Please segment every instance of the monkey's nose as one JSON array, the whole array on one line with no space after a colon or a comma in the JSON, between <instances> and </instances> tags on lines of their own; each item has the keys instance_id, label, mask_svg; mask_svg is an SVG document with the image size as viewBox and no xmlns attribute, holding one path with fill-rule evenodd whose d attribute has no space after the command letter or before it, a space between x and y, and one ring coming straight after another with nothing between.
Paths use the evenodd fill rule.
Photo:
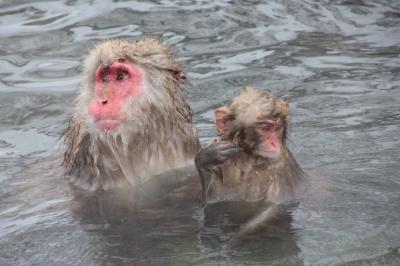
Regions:
<instances>
[{"instance_id":1,"label":"monkey's nose","mask_svg":"<svg viewBox=\"0 0 400 266\"><path fill-rule=\"evenodd\" d=\"M106 105L108 102L108 100L106 99L101 99L97 101L102 105Z\"/></svg>"}]
</instances>

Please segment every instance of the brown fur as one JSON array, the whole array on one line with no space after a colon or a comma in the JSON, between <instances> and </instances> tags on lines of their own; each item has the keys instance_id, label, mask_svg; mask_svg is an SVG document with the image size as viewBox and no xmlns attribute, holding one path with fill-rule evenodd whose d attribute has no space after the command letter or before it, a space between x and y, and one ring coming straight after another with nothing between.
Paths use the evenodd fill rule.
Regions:
<instances>
[{"instance_id":1,"label":"brown fur","mask_svg":"<svg viewBox=\"0 0 400 266\"><path fill-rule=\"evenodd\" d=\"M63 164L65 168L65 173L78 186L93 190L100 188L105 189L116 186L124 186L128 183L133 186L139 185L148 180L153 176L167 170L182 166L192 159L198 148L197 131L192 122L192 113L180 89L180 84L187 78L181 67L175 62L170 47L153 38L145 38L138 41L132 42L121 40L111 40L100 43L90 52L84 63L84 71L76 100L73 116L69 125L64 134L64 141L66 148ZM122 106L125 115L121 126L111 132L101 132L96 129L88 111L89 101L94 98L95 72L99 65L113 62L118 59L127 59L141 69L144 74L144 93L137 99L130 99Z\"/></svg>"},{"instance_id":2,"label":"brown fur","mask_svg":"<svg viewBox=\"0 0 400 266\"><path fill-rule=\"evenodd\" d=\"M246 86L241 92L239 96L235 97L227 106L233 117L233 118L227 131L236 131L240 128L246 128L266 118L275 118L279 117L286 120L288 115L288 104L282 100L265 91L258 90L250 86Z\"/></svg>"},{"instance_id":3,"label":"brown fur","mask_svg":"<svg viewBox=\"0 0 400 266\"><path fill-rule=\"evenodd\" d=\"M287 204L297 202L301 197L305 189L303 172L288 149L285 149L280 158L273 161L250 155L246 152L242 152L237 156L225 162L221 167L219 174L212 184L208 197L210 202L217 201L244 201L255 202L260 200L279 204Z\"/></svg>"},{"instance_id":4,"label":"brown fur","mask_svg":"<svg viewBox=\"0 0 400 266\"><path fill-rule=\"evenodd\" d=\"M251 134L248 130L254 128L257 123L269 118L282 118L285 130L283 137L283 142L286 142L286 129L288 121L288 104L282 100L265 91L258 90L250 86L246 86L242 91L240 95L235 98L226 106L230 113L230 120L224 132L224 139L230 140L236 143L240 140L237 138L243 138L242 141L248 141ZM253 142L256 140L251 140L249 141Z\"/></svg>"},{"instance_id":5,"label":"brown fur","mask_svg":"<svg viewBox=\"0 0 400 266\"><path fill-rule=\"evenodd\" d=\"M224 109L228 111L228 120L224 129L220 134L223 141L229 141L244 149L233 157L226 160L223 164L216 166L214 173L214 178L209 179L211 182L207 196L209 201L234 201L241 200L254 202L259 200L280 204L292 203L298 200L305 191L304 174L300 167L285 144L286 134L286 129L288 122L288 104L282 100L273 96L269 92L257 90L249 86L244 88L240 95L234 98ZM282 142L282 151L280 157L274 160L258 156L252 153L259 143L259 138L255 129L255 125L263 120L273 118L279 118L283 120L284 130Z\"/></svg>"}]
</instances>

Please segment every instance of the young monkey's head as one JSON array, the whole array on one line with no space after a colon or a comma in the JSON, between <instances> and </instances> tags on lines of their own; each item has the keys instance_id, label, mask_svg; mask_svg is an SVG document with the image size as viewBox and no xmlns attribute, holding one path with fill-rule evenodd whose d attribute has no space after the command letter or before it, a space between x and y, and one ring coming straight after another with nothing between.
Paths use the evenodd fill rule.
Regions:
<instances>
[{"instance_id":1,"label":"young monkey's head","mask_svg":"<svg viewBox=\"0 0 400 266\"><path fill-rule=\"evenodd\" d=\"M215 112L217 132L225 140L229 140L233 142L250 154L269 159L275 159L279 158L285 144L289 104L266 91L257 90L247 85L242 91L239 96L235 97L228 105L217 109Z\"/></svg>"}]
</instances>

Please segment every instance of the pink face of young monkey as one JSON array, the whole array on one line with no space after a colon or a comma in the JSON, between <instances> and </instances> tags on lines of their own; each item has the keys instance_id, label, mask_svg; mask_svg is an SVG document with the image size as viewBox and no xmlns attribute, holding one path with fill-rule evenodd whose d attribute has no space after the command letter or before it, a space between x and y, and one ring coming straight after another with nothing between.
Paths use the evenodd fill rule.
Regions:
<instances>
[{"instance_id":1,"label":"pink face of young monkey","mask_svg":"<svg viewBox=\"0 0 400 266\"><path fill-rule=\"evenodd\" d=\"M259 139L258 144L253 152L258 155L262 157L272 159L276 159L280 156L283 143L283 131L284 129L283 124L280 118L274 120L268 119L262 122L258 123L255 128L257 134Z\"/></svg>"},{"instance_id":2,"label":"pink face of young monkey","mask_svg":"<svg viewBox=\"0 0 400 266\"><path fill-rule=\"evenodd\" d=\"M104 131L112 130L118 127L124 117L123 109L122 107L129 97L138 98L143 92L142 82L143 76L140 69L133 64L123 59L119 59L109 64L100 65L96 71L95 94L94 98L90 101L88 109L90 115L93 119L97 128Z\"/></svg>"}]
</instances>

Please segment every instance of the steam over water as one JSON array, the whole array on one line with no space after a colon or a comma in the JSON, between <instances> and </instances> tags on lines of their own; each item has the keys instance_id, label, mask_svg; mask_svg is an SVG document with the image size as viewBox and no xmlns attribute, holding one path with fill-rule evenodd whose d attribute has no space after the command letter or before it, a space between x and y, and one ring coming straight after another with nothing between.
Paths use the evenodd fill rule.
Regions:
<instances>
[{"instance_id":1,"label":"steam over water","mask_svg":"<svg viewBox=\"0 0 400 266\"><path fill-rule=\"evenodd\" d=\"M400 265L400 2L396 0L274 1L116 1L69 0L63 1L6 1L0 1L0 265L327 265ZM59 137L72 111L72 101L81 73L81 62L87 51L98 41L111 38L133 38L149 34L158 36L173 46L179 60L193 79L194 86L186 86L184 90L193 109L202 143L214 136L213 111L237 94L242 86L249 84L269 90L289 102L291 125L289 145L298 161L311 177L312 185L306 198L293 213L293 221L286 227L282 225L237 247L227 246L224 220L206 226L199 204L166 201L162 207L138 209L133 213L97 208L95 203L79 209L62 174L59 160L62 149ZM240 212L247 207L233 206Z\"/></svg>"}]
</instances>

